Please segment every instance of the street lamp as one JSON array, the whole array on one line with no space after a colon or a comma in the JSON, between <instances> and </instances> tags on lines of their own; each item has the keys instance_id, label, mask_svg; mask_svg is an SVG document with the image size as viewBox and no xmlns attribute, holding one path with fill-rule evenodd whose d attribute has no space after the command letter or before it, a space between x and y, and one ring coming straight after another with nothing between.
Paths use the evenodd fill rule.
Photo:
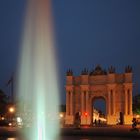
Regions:
<instances>
[{"instance_id":1,"label":"street lamp","mask_svg":"<svg viewBox=\"0 0 140 140\"><path fill-rule=\"evenodd\" d=\"M12 121L13 121L13 119L15 111L15 107L12 106L8 108L9 116L9 120ZM10 127L12 124L9 123Z\"/></svg>"},{"instance_id":2,"label":"street lamp","mask_svg":"<svg viewBox=\"0 0 140 140\"><path fill-rule=\"evenodd\" d=\"M10 113L14 113L15 112L15 108L14 107L10 107L9 110Z\"/></svg>"},{"instance_id":3,"label":"street lamp","mask_svg":"<svg viewBox=\"0 0 140 140\"><path fill-rule=\"evenodd\" d=\"M60 118L63 118L65 116L61 113L59 114Z\"/></svg>"}]
</instances>

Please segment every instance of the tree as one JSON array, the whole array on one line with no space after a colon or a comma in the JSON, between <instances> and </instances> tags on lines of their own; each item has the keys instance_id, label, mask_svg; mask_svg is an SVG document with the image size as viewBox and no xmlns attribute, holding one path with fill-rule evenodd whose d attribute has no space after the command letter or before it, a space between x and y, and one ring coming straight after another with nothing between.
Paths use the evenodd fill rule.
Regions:
<instances>
[{"instance_id":1,"label":"tree","mask_svg":"<svg viewBox=\"0 0 140 140\"><path fill-rule=\"evenodd\" d=\"M4 91L0 89L0 115L4 115L6 113L7 109L8 100L8 96L3 92Z\"/></svg>"},{"instance_id":2,"label":"tree","mask_svg":"<svg viewBox=\"0 0 140 140\"><path fill-rule=\"evenodd\" d=\"M66 105L61 105L59 106L60 112L66 112Z\"/></svg>"},{"instance_id":3,"label":"tree","mask_svg":"<svg viewBox=\"0 0 140 140\"><path fill-rule=\"evenodd\" d=\"M140 114L140 94L137 95L133 97L133 113L136 114Z\"/></svg>"}]
</instances>

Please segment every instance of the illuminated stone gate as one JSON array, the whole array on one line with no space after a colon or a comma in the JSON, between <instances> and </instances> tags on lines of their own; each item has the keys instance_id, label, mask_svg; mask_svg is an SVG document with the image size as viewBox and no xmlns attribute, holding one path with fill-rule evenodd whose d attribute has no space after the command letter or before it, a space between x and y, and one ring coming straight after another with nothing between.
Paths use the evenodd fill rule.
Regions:
<instances>
[{"instance_id":1,"label":"illuminated stone gate","mask_svg":"<svg viewBox=\"0 0 140 140\"><path fill-rule=\"evenodd\" d=\"M73 74L72 70L68 70L67 72L66 81L66 114L65 123L68 124L74 124L75 119L75 115L78 111L79 112L81 120L81 124L90 124L92 123L93 113L93 102L94 98L102 98L105 100L106 104L106 114L107 124L116 124L117 120L120 119L123 124L131 124L133 115L132 112L132 68L128 65L125 69L125 73L119 74L115 72L115 68L111 66L108 70L108 72L104 71L98 64L95 69L90 72L89 71L85 69L82 71L80 76L73 76Z\"/></svg>"}]
</instances>

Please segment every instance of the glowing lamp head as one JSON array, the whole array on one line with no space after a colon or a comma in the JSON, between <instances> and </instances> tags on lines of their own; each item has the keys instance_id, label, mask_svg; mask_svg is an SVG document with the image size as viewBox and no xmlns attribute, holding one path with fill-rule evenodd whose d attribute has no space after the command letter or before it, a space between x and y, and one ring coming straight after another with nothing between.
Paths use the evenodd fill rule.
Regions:
<instances>
[{"instance_id":1,"label":"glowing lamp head","mask_svg":"<svg viewBox=\"0 0 140 140\"><path fill-rule=\"evenodd\" d=\"M6 118L2 117L1 116L1 120L4 120Z\"/></svg>"},{"instance_id":2,"label":"glowing lamp head","mask_svg":"<svg viewBox=\"0 0 140 140\"><path fill-rule=\"evenodd\" d=\"M7 124L10 126L12 126L12 123Z\"/></svg>"},{"instance_id":3,"label":"glowing lamp head","mask_svg":"<svg viewBox=\"0 0 140 140\"><path fill-rule=\"evenodd\" d=\"M11 113L15 112L15 108L14 107L10 107L9 110L10 114Z\"/></svg>"},{"instance_id":4,"label":"glowing lamp head","mask_svg":"<svg viewBox=\"0 0 140 140\"><path fill-rule=\"evenodd\" d=\"M59 118L63 118L64 117L62 113L58 115L61 117Z\"/></svg>"}]
</instances>

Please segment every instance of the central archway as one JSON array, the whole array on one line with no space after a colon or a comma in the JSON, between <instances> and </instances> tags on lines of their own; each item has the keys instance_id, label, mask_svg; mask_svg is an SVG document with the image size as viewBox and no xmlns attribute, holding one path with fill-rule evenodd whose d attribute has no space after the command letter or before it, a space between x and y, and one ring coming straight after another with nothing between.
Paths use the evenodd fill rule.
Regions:
<instances>
[{"instance_id":1,"label":"central archway","mask_svg":"<svg viewBox=\"0 0 140 140\"><path fill-rule=\"evenodd\" d=\"M96 96L92 98L91 107L91 124L94 125L106 124L107 122L107 118L106 120L107 116L107 110L106 101L104 97L102 96Z\"/></svg>"}]
</instances>

